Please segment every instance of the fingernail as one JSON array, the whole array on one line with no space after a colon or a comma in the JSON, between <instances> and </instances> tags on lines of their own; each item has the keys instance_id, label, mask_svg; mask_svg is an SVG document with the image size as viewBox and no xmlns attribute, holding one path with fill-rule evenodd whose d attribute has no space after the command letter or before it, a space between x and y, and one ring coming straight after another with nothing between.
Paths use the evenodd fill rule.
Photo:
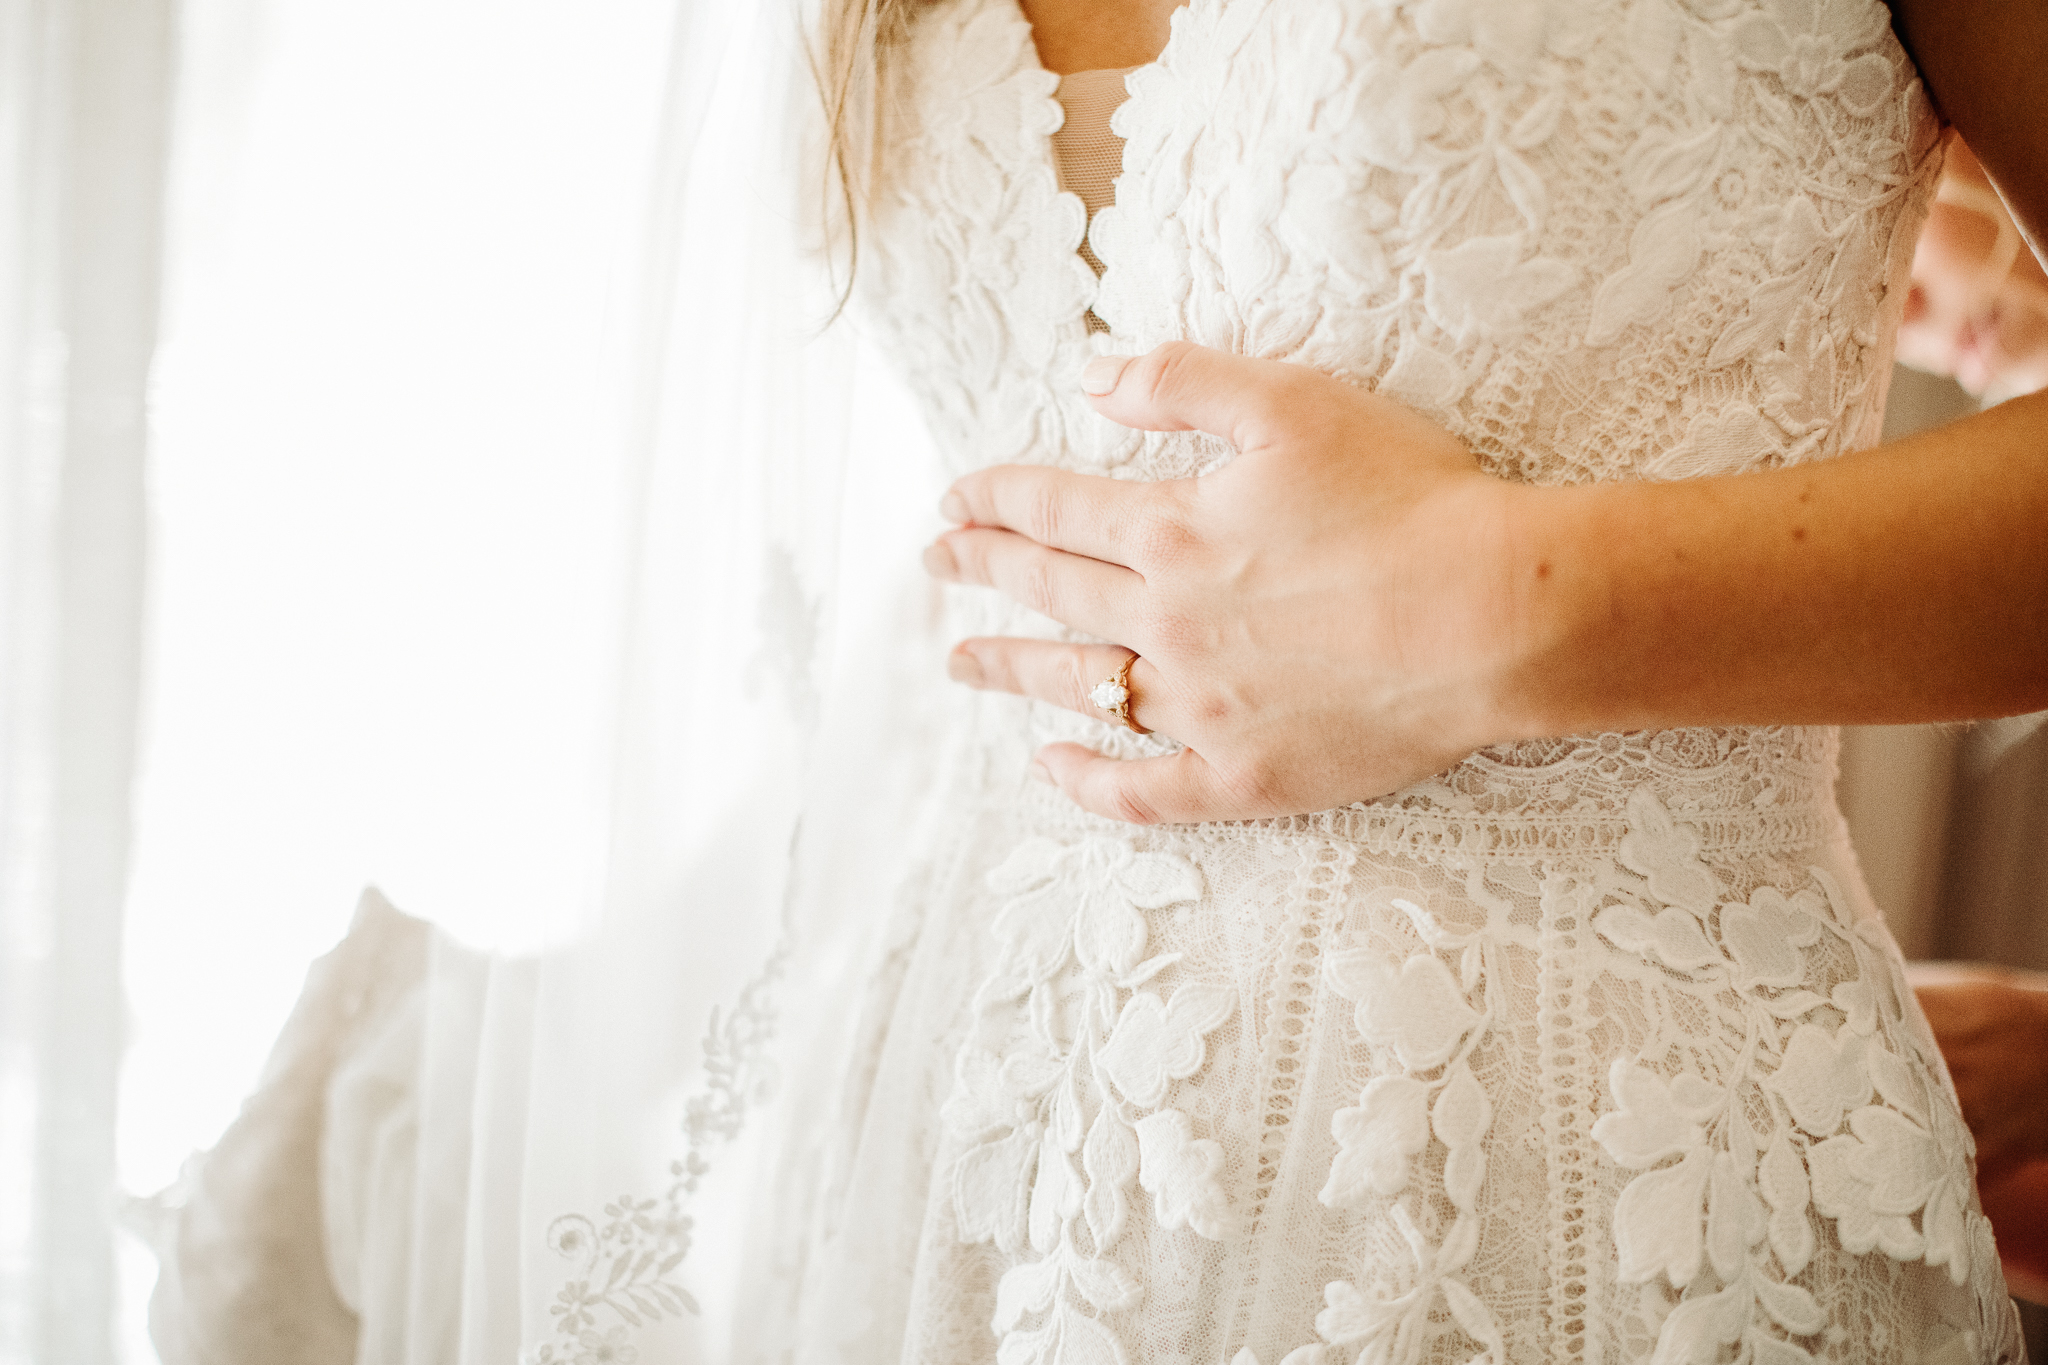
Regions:
<instances>
[{"instance_id":1,"label":"fingernail","mask_svg":"<svg viewBox=\"0 0 2048 1365\"><path fill-rule=\"evenodd\" d=\"M1083 391L1090 396L1105 396L1114 391L1124 370L1133 358L1128 356L1106 355L1091 359L1082 371L1080 381Z\"/></svg>"},{"instance_id":2,"label":"fingernail","mask_svg":"<svg viewBox=\"0 0 2048 1365\"><path fill-rule=\"evenodd\" d=\"M941 542L930 546L924 551L922 559L923 566L930 575L943 579L952 579L957 576L958 566L955 557L948 546Z\"/></svg>"},{"instance_id":3,"label":"fingernail","mask_svg":"<svg viewBox=\"0 0 2048 1365\"><path fill-rule=\"evenodd\" d=\"M948 491L942 499L939 510L943 518L952 523L964 525L971 520L969 509L963 497L954 491Z\"/></svg>"},{"instance_id":4,"label":"fingernail","mask_svg":"<svg viewBox=\"0 0 2048 1365\"><path fill-rule=\"evenodd\" d=\"M984 670L978 659L972 654L964 650L955 650L948 656L947 669L949 677L954 681L978 688L982 686L984 679Z\"/></svg>"},{"instance_id":5,"label":"fingernail","mask_svg":"<svg viewBox=\"0 0 2048 1365\"><path fill-rule=\"evenodd\" d=\"M1048 768L1039 760L1035 758L1030 763L1028 769L1028 776L1033 780L1048 785L1055 785L1052 776Z\"/></svg>"}]
</instances>

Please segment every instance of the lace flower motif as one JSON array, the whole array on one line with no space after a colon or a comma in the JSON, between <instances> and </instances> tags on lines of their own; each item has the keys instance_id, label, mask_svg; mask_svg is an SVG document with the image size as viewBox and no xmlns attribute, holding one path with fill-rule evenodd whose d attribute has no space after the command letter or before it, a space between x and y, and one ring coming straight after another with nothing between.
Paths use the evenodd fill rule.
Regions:
<instances>
[{"instance_id":1,"label":"lace flower motif","mask_svg":"<svg viewBox=\"0 0 2048 1365\"><path fill-rule=\"evenodd\" d=\"M1327 969L1336 990L1356 1002L1354 1017L1359 1033L1369 1041L1392 1046L1404 1069L1427 1070L1446 1062L1482 1016L1472 1008L1449 968L1434 954L1412 955L1396 969L1374 953L1359 951L1334 956Z\"/></svg>"},{"instance_id":2,"label":"lace flower motif","mask_svg":"<svg viewBox=\"0 0 2048 1365\"><path fill-rule=\"evenodd\" d=\"M1423 1335L1462 1334L1482 1348L1475 1360L1505 1361L1505 1338L1497 1318L1473 1291L1466 1272L1479 1247L1480 1197L1487 1173L1486 1141L1493 1118L1492 1102L1471 1068L1470 1054L1485 1038L1495 1008L1490 991L1503 941L1515 935L1503 924L1456 931L1421 904L1388 887L1371 897L1405 916L1427 948L1394 964L1372 948L1333 954L1324 968L1334 990L1355 1002L1355 1021L1362 1038L1390 1051L1407 1072L1440 1072L1434 1081L1414 1074L1380 1074L1366 1083L1358 1104L1335 1112L1330 1129L1339 1146L1318 1199L1329 1207L1362 1211L1378 1209L1408 1248L1408 1265L1371 1265L1359 1279L1331 1281L1315 1326L1324 1343L1292 1351L1281 1365L1309 1365L1344 1358L1373 1361L1408 1357ZM1452 1213L1448 1227L1440 1227L1426 1190L1414 1188L1414 1161L1433 1139L1444 1149L1440 1194ZM1439 953L1457 953L1462 973L1455 975ZM1327 1353L1344 1347L1346 1358Z\"/></svg>"},{"instance_id":3,"label":"lace flower motif","mask_svg":"<svg viewBox=\"0 0 2048 1365\"><path fill-rule=\"evenodd\" d=\"M1875 1249L1900 1260L1924 1259L1929 1265L1946 1265L1951 1281L1960 1285L1968 1281L1973 1252L1968 1172L1951 1154L1970 1150L1970 1138L1945 1096L1928 1103L1921 1083L1891 1054L1872 1054L1883 1061L1871 1068L1887 1105L1864 1105L1847 1114L1849 1132L1815 1144L1809 1152L1815 1208L1835 1220L1843 1248L1860 1255Z\"/></svg>"},{"instance_id":4,"label":"lace flower motif","mask_svg":"<svg viewBox=\"0 0 2048 1365\"><path fill-rule=\"evenodd\" d=\"M1699 835L1647 794L1630 802L1631 834L1621 842L1620 861L1642 881L1610 885L1593 927L1620 951L1660 965L1638 979L1675 994L1674 973L1715 990L1740 1016L1747 1041L1739 1053L1706 1054L1671 1074L1673 1050L1653 1046L1654 1060L1618 1058L1608 1071L1612 1105L1591 1131L1616 1165L1639 1173L1623 1187L1611 1220L1620 1281L1668 1287L1657 1330L1657 1361L1716 1361L1732 1345L1758 1361L1809 1362L1815 1357L1797 1341L1823 1331L1828 1320L1810 1291L1792 1282L1814 1262L1816 1217L1832 1219L1843 1251L1943 1266L1958 1287L1986 1273L1974 1240L1967 1170L1954 1156L1970 1143L1953 1103L1910 1058L1933 1050L1906 1031L1893 950L1879 928L1855 916L1825 869L1808 868L1811 884L1790 892L1767 885L1715 908L1719 886L1699 859ZM1814 958L1808 950L1856 965L1826 996L1811 988ZM1705 1062L1710 1080L1688 1069Z\"/></svg>"},{"instance_id":5,"label":"lace flower motif","mask_svg":"<svg viewBox=\"0 0 2048 1365\"><path fill-rule=\"evenodd\" d=\"M1178 956L1145 957L1151 934L1145 914L1200 897L1202 881L1192 862L1173 854L1139 851L1127 840L1097 835L1068 845L1046 838L1029 839L987 877L987 885L1005 899L994 925L1001 955L977 1002L979 1025L957 1056L955 1088L943 1111L949 1129L967 1142L950 1170L957 1234L965 1242L991 1242L1014 1260L998 1281L994 1325L1006 1365L1125 1359L1117 1334L1097 1316L1135 1306L1144 1288L1112 1258L1130 1217L1133 1182L1151 1197L1157 1231L1185 1229L1213 1241L1229 1236L1237 1223L1222 1177L1226 1154L1217 1139L1197 1136L1188 1113L1163 1107L1172 1083L1195 1076L1206 1063L1208 1036L1235 1014L1235 991L1202 981L1183 981L1170 992L1150 986Z\"/></svg>"},{"instance_id":6,"label":"lace flower motif","mask_svg":"<svg viewBox=\"0 0 2048 1365\"><path fill-rule=\"evenodd\" d=\"M1520 329L1526 314L1556 299L1578 281L1579 271L1564 262L1543 256L1525 256L1525 244L1520 234L1496 237L1476 237L1429 254L1425 266L1425 306L1433 322L1461 341L1500 339Z\"/></svg>"},{"instance_id":7,"label":"lace flower motif","mask_svg":"<svg viewBox=\"0 0 2048 1365\"><path fill-rule=\"evenodd\" d=\"M1494 67L1516 78L1525 75L1545 50L1565 57L1583 51L1600 17L1600 6L1569 0L1526 0L1506 5L1489 0L1429 0L1417 10L1416 29L1430 43L1470 47Z\"/></svg>"},{"instance_id":8,"label":"lace flower motif","mask_svg":"<svg viewBox=\"0 0 2048 1365\"><path fill-rule=\"evenodd\" d=\"M1737 23L1732 36L1738 60L1749 69L1776 73L1790 94L1801 97L1836 95L1851 112L1863 118L1874 114L1894 90L1890 62L1876 52L1853 55L1877 42L1886 32L1886 10L1864 0L1773 0L1764 13L1752 15Z\"/></svg>"},{"instance_id":9,"label":"lace flower motif","mask_svg":"<svg viewBox=\"0 0 2048 1365\"><path fill-rule=\"evenodd\" d=\"M1174 856L1136 853L1126 841L1098 837L1070 846L1038 837L1025 843L988 878L992 889L1010 896L993 927L1006 948L1005 964L1015 970L1008 982L1032 987L1049 980L1071 957L1085 970L1119 976L1130 971L1141 957L1148 934L1142 913L1199 896L1200 882L1191 864Z\"/></svg>"},{"instance_id":10,"label":"lace flower motif","mask_svg":"<svg viewBox=\"0 0 2048 1365\"><path fill-rule=\"evenodd\" d=\"M1350 117L1340 126L1350 152L1366 162L1394 169L1424 171L1438 159L1427 145L1449 122L1442 101L1456 91L1479 65L1479 58L1470 51L1432 48L1404 64L1391 57L1372 59L1355 81L1355 105Z\"/></svg>"}]
</instances>

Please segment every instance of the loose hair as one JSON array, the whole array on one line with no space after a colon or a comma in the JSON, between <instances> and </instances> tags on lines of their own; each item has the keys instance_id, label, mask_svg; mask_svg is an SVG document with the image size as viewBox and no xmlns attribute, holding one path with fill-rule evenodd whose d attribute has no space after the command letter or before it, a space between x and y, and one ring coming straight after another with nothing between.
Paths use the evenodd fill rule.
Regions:
<instances>
[{"instance_id":1,"label":"loose hair","mask_svg":"<svg viewBox=\"0 0 2048 1365\"><path fill-rule=\"evenodd\" d=\"M888 50L900 44L916 11L931 0L821 0L823 12L807 51L823 114L823 152L819 166L819 202L828 243L839 240L835 225L843 232L847 271L838 285L832 319L836 319L850 301L859 250L859 227L874 174L874 125L883 65Z\"/></svg>"}]
</instances>

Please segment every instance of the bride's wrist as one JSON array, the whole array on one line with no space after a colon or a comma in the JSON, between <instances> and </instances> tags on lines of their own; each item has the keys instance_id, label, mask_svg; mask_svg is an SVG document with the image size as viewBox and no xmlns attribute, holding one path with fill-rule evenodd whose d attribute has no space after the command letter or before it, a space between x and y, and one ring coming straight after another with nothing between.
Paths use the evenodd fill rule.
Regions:
<instances>
[{"instance_id":1,"label":"bride's wrist","mask_svg":"<svg viewBox=\"0 0 2048 1365\"><path fill-rule=\"evenodd\" d=\"M1556 637L1563 619L1553 582L1557 564L1542 490L1475 472L1441 489L1417 512L1413 554L1436 566L1424 581L1429 589L1402 612L1413 620L1409 654L1430 661L1432 702L1427 726L1445 746L1461 755L1496 744L1550 734L1557 699L1551 695L1549 671L1558 652Z\"/></svg>"},{"instance_id":2,"label":"bride's wrist","mask_svg":"<svg viewBox=\"0 0 2048 1365\"><path fill-rule=\"evenodd\" d=\"M1481 608L1476 619L1488 623L1476 640L1482 662L1479 722L1489 745L1604 728L1599 690L1601 619L1611 595L1608 515L1596 489L1543 487L1493 480L1494 520L1499 529L1478 589L1493 599Z\"/></svg>"}]
</instances>

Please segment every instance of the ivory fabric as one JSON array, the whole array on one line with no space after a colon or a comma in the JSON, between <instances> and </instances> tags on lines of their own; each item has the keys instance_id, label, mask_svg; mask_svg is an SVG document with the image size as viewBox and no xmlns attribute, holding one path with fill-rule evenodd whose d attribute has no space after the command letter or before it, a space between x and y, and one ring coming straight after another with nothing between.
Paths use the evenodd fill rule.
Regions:
<instances>
[{"instance_id":1,"label":"ivory fabric","mask_svg":"<svg viewBox=\"0 0 2048 1365\"><path fill-rule=\"evenodd\" d=\"M122 1291L116 1211L117 1093L130 1024L123 992L123 933L135 831L132 804L143 712L145 642L151 595L149 425L163 277L166 182L177 12L168 0L105 6L78 0L40 0L0 8L0 1359L114 1365Z\"/></svg>"},{"instance_id":2,"label":"ivory fabric","mask_svg":"<svg viewBox=\"0 0 2048 1365\"><path fill-rule=\"evenodd\" d=\"M2017 1360L2022 1354L1951 1089L1833 807L1835 733L1787 726L1579 736L1500 747L1383 800L1285 821L1141 830L1093 818L1019 777L1034 746L1063 738L1131 757L1169 748L1054 708L983 696L959 702L931 834L831 1083L795 1086L744 1299L743 1360L1140 1362ZM1202 435L1130 433L1094 415L1073 380L1088 356L1182 339L1313 367L1399 397L1459 433L1496 475L1547 483L1692 476L1826 458L1875 439L1910 250L1940 166L1934 118L1876 0L1482 4L1197 0L1111 122L1126 144L1114 202L1095 215L1050 172L1067 111L1008 0L945 0L921 13L882 103L881 182L861 291L869 321L916 391L953 472L1013 460L1141 479L1189 475L1230 457ZM957 634L1064 633L993 595L957 592L948 603Z\"/></svg>"},{"instance_id":3,"label":"ivory fabric","mask_svg":"<svg viewBox=\"0 0 2048 1365\"><path fill-rule=\"evenodd\" d=\"M856 619L835 638L880 645L896 667L855 684L822 642L815 539L800 533L741 590L704 594L730 567L685 539L652 537L649 611L722 607L763 620L760 654L655 657L635 698L692 742L644 762L625 838L655 850L623 931L527 973L430 950L428 989L326 1073L318 1232L366 1361L486 1360L565 1361L1324 1365L1554 1361L1956 1362L2022 1358L1952 1092L1834 809L1835 733L1789 726L1576 736L1496 748L1382 800L1285 820L1142 829L1093 818L1023 775L1037 745L1066 738L1131 757L1170 745L1016 698L938 690L919 609ZM1076 380L1089 357L1181 339L1303 365L1396 395L1457 432L1498 476L1550 483L1695 475L1829 457L1874 439L1912 245L1940 167L1934 116L1877 0L1196 0L1110 120L1123 168L1092 226L1054 136L1080 131L1013 0L937 0L886 56L854 309L913 395L941 462L916 489L928 507L950 475L1008 460L1155 480L1215 467L1231 452L1201 434L1132 433L1095 416ZM686 271L707 297L674 334L694 360L680 410L718 439L655 492L702 508L735 488L751 513L825 482L801 461L763 476L735 456L760 427L804 448L787 387L713 384L742 345L700 318L755 318L756 297ZM771 771L796 740L759 725L781 697L836 753L712 825L659 757ZM937 612L944 634L1068 634L995 595L948 589ZM653 1167L646 1139L656 1113L680 1126ZM848 475L846 505L897 484Z\"/></svg>"},{"instance_id":4,"label":"ivory fabric","mask_svg":"<svg viewBox=\"0 0 2048 1365\"><path fill-rule=\"evenodd\" d=\"M616 647L614 705L588 721L613 738L610 769L590 796L604 812L602 878L504 935L487 921L415 931L395 915L365 913L307 993L244 1120L148 1208L164 1266L151 1316L167 1363L347 1359L358 1365L490 1365L589 1358L728 1362L736 1236L719 1232L743 1205L749 1144L733 1142L768 1083L771 1040L797 1028L804 992L779 988L801 962L793 940L837 963L862 957L807 914L817 898L790 889L799 826L832 854L831 876L806 880L871 907L861 863L887 861L889 841L850 829L895 813L890 762L924 752L916 740L876 754L864 743L901 740L896 701L921 697L894 676L878 700L848 684L836 641L916 643L919 632L870 615L861 577L917 579L916 537L899 508L930 516L917 417L895 406L884 376L852 385L853 329L819 330L833 306L807 192L821 180L795 163L791 122L816 108L785 5L664 4L668 74L643 197L645 241L618 256L617 332L602 364L613 421L571 424L558 437L601 478L621 466ZM857 748L862 798L799 816L819 788L852 789L817 756ZM858 471L841 459L850 434L866 425L886 433L891 469ZM354 990L363 963L388 964L391 990ZM945 677L918 655L911 676ZM546 712L533 726L576 724Z\"/></svg>"}]
</instances>

